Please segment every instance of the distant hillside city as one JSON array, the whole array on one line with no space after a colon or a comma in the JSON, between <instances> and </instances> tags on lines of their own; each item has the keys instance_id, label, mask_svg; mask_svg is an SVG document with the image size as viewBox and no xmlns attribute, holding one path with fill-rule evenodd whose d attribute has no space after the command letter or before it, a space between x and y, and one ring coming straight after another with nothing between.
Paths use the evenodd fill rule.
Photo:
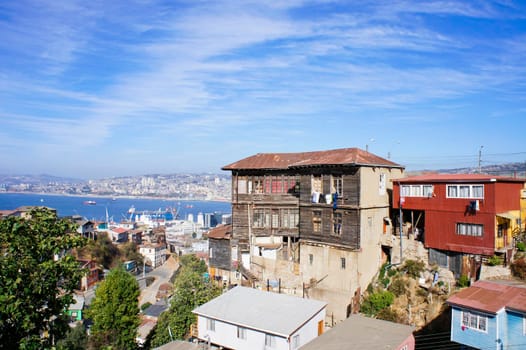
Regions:
<instances>
[{"instance_id":1,"label":"distant hillside city","mask_svg":"<svg viewBox=\"0 0 526 350\"><path fill-rule=\"evenodd\" d=\"M206 173L202 174L183 173L179 174L158 174L135 176L127 176L93 180L72 179L48 175L0 175L0 192L17 192L96 196L126 196L198 200L207 200L230 201L231 197L231 174L216 174ZM515 177L526 177L526 163L508 163L496 165L481 166L480 171L487 174ZM406 171L406 175L431 172L444 173L478 173L480 168L468 167L463 168L413 171Z\"/></svg>"},{"instance_id":2,"label":"distant hillside city","mask_svg":"<svg viewBox=\"0 0 526 350\"><path fill-rule=\"evenodd\" d=\"M17 192L40 193L72 195L97 196L128 196L196 200L206 200L229 201L231 196L231 179L230 174L154 174L150 175L119 177L95 180L87 180L69 179L46 175L0 175L0 192Z\"/></svg>"}]
</instances>

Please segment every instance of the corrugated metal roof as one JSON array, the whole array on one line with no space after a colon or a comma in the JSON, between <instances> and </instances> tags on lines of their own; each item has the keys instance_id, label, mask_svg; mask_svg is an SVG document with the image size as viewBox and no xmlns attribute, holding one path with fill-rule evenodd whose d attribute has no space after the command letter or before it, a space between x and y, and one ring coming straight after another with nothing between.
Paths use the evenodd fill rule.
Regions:
<instances>
[{"instance_id":1,"label":"corrugated metal roof","mask_svg":"<svg viewBox=\"0 0 526 350\"><path fill-rule=\"evenodd\" d=\"M512 308L526 313L526 285L522 284L514 284L502 282L488 281L477 281L470 287L464 289L449 298L446 302L452 305L494 314L506 307Z\"/></svg>"},{"instance_id":2,"label":"corrugated metal roof","mask_svg":"<svg viewBox=\"0 0 526 350\"><path fill-rule=\"evenodd\" d=\"M212 229L208 231L208 236L209 238L218 239L230 239L232 232L232 226L233 225L230 224L226 225L219 225Z\"/></svg>"},{"instance_id":3,"label":"corrugated metal roof","mask_svg":"<svg viewBox=\"0 0 526 350\"><path fill-rule=\"evenodd\" d=\"M475 183L498 182L525 182L526 179L513 178L507 177L490 175L486 174L441 174L434 173L430 174L426 174L414 176L406 177L398 179L394 179L393 182L408 183L420 183L424 182L428 183L435 182L466 182Z\"/></svg>"},{"instance_id":4,"label":"corrugated metal roof","mask_svg":"<svg viewBox=\"0 0 526 350\"><path fill-rule=\"evenodd\" d=\"M284 337L288 337L302 325L326 307L327 303L320 301L309 299L305 299L288 295L262 291L260 290L238 286L192 311L196 314L240 326Z\"/></svg>"},{"instance_id":5,"label":"corrugated metal roof","mask_svg":"<svg viewBox=\"0 0 526 350\"><path fill-rule=\"evenodd\" d=\"M312 341L301 347L301 350L313 350L317 349L330 350L352 350L373 349L391 350L398 349L402 343L411 336L414 329L410 326L363 316L361 315L351 315L351 316Z\"/></svg>"},{"instance_id":6,"label":"corrugated metal roof","mask_svg":"<svg viewBox=\"0 0 526 350\"><path fill-rule=\"evenodd\" d=\"M223 167L222 170L261 169L276 170L302 167L340 165L383 166L388 167L403 168L401 165L368 152L357 148L345 148L332 150L295 153L260 153L240 160Z\"/></svg>"}]
</instances>

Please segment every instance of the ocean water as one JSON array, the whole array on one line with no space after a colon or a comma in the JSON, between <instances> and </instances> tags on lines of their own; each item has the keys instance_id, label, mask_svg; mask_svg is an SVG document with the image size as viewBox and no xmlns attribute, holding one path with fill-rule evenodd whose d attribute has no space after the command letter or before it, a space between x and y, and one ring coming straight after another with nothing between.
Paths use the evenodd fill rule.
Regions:
<instances>
[{"instance_id":1,"label":"ocean water","mask_svg":"<svg viewBox=\"0 0 526 350\"><path fill-rule=\"evenodd\" d=\"M129 209L133 207L136 212L143 211L163 211L170 210L177 215L177 219L187 219L191 213L195 221L198 213L212 213L231 214L231 206L230 202L204 201L168 200L161 199L93 197L34 194L12 193L0 193L0 210L12 210L22 206L44 206L55 209L60 217L66 216L79 215L90 220L104 221L106 218L106 209L109 217L118 222L129 218ZM84 203L87 201L94 201L96 205L88 205Z\"/></svg>"}]
</instances>

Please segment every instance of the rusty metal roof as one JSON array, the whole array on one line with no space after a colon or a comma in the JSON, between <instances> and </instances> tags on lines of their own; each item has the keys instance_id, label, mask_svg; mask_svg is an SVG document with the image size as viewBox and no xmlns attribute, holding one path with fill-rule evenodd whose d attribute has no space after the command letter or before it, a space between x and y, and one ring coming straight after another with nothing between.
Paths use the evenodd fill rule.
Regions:
<instances>
[{"instance_id":1,"label":"rusty metal roof","mask_svg":"<svg viewBox=\"0 0 526 350\"><path fill-rule=\"evenodd\" d=\"M357 148L345 148L332 150L295 153L259 153L222 167L223 170L258 169L277 170L304 167L323 166L346 165L379 166L397 168L403 168L401 165L368 152Z\"/></svg>"},{"instance_id":2,"label":"rusty metal roof","mask_svg":"<svg viewBox=\"0 0 526 350\"><path fill-rule=\"evenodd\" d=\"M514 284L502 282L488 281L477 281L470 287L462 290L456 294L450 297L447 301L450 305L477 310L483 312L495 314L500 310L504 308L508 308L524 312L526 312L526 285L522 284Z\"/></svg>"},{"instance_id":3,"label":"rusty metal roof","mask_svg":"<svg viewBox=\"0 0 526 350\"><path fill-rule=\"evenodd\" d=\"M450 174L431 173L414 176L406 177L394 180L393 182L407 183L436 182L469 182L473 183L500 182L525 182L526 179L514 178L484 174Z\"/></svg>"},{"instance_id":4,"label":"rusty metal roof","mask_svg":"<svg viewBox=\"0 0 526 350\"><path fill-rule=\"evenodd\" d=\"M209 238L218 239L230 239L232 232L232 225L228 224L229 225L219 225L212 229L208 232L208 236Z\"/></svg>"}]
</instances>

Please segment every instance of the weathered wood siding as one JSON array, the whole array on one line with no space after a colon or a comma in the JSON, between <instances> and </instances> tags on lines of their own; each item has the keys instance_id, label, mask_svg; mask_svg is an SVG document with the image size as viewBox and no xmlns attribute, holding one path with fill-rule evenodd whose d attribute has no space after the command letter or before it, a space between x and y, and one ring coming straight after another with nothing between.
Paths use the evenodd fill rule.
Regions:
<instances>
[{"instance_id":1,"label":"weathered wood siding","mask_svg":"<svg viewBox=\"0 0 526 350\"><path fill-rule=\"evenodd\" d=\"M300 236L301 240L307 240L322 243L332 244L342 246L351 249L360 249L360 239L359 210L354 210L335 209L342 214L342 224L341 235L334 235L332 229L332 215L333 209L331 208L312 206L302 206L300 209ZM312 215L313 210L322 210L322 227L321 232L313 232Z\"/></svg>"},{"instance_id":2,"label":"weathered wood siding","mask_svg":"<svg viewBox=\"0 0 526 350\"><path fill-rule=\"evenodd\" d=\"M238 177L263 176L278 176L282 175L289 176L296 176L298 173L291 171L263 171L246 171L234 172L232 178L232 213L233 235L239 242L239 247L240 251L248 251L249 247L249 235L260 236L265 236L276 235L298 237L299 233L299 228L281 228L277 229L263 228L256 228L252 227L252 217L255 209L283 209L288 208L293 209L297 209L299 205L299 193L238 193Z\"/></svg>"},{"instance_id":3,"label":"weathered wood siding","mask_svg":"<svg viewBox=\"0 0 526 350\"><path fill-rule=\"evenodd\" d=\"M331 194L331 176L342 176L343 188L343 193L342 197L338 199L338 205L351 206L359 207L360 195L360 174L357 167L352 167L343 169L337 168L307 168L300 177L300 203L303 204L312 202L312 176L321 176L322 180L323 194Z\"/></svg>"},{"instance_id":4,"label":"weathered wood siding","mask_svg":"<svg viewBox=\"0 0 526 350\"><path fill-rule=\"evenodd\" d=\"M212 256L209 258L209 263L210 267L218 268L226 270L231 270L231 260L232 262L231 251L230 240L226 239L219 239L209 238L209 248L212 252Z\"/></svg>"}]
</instances>

